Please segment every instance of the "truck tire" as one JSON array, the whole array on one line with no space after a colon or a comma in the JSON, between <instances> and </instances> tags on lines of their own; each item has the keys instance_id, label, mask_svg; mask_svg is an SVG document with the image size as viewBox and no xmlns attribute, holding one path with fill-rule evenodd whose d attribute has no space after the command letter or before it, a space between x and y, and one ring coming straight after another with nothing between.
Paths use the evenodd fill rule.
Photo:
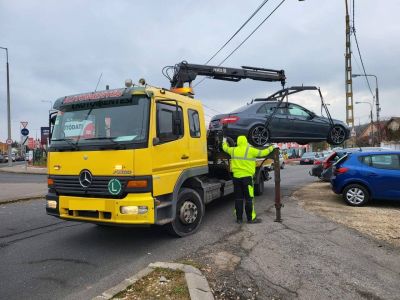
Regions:
<instances>
[{"instance_id":1,"label":"truck tire","mask_svg":"<svg viewBox=\"0 0 400 300\"><path fill-rule=\"evenodd\" d=\"M254 192L255 196L259 196L263 195L264 191L264 181L261 175L258 182L254 184Z\"/></svg>"},{"instance_id":2,"label":"truck tire","mask_svg":"<svg viewBox=\"0 0 400 300\"><path fill-rule=\"evenodd\" d=\"M205 209L204 204L199 194L195 190L188 188L182 188L179 192L177 201L175 219L171 223L167 224L167 228L169 233L174 236L181 237L187 236L196 232L200 226L202 221Z\"/></svg>"}]
</instances>

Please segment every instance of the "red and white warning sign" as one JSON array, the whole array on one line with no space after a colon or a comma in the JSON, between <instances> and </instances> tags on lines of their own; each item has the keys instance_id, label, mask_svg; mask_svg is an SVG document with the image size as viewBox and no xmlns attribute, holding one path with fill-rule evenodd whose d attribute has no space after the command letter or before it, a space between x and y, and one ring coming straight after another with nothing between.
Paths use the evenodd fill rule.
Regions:
<instances>
[{"instance_id":1,"label":"red and white warning sign","mask_svg":"<svg viewBox=\"0 0 400 300\"><path fill-rule=\"evenodd\" d=\"M11 145L12 143L12 139L7 139L6 142L7 145Z\"/></svg>"}]
</instances>

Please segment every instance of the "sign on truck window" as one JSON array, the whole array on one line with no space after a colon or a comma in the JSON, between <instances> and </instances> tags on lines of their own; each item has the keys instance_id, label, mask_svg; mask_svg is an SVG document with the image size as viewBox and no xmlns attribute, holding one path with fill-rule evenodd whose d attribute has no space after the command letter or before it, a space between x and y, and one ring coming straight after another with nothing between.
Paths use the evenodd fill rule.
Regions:
<instances>
[{"instance_id":1,"label":"sign on truck window","mask_svg":"<svg viewBox=\"0 0 400 300\"><path fill-rule=\"evenodd\" d=\"M90 138L95 136L95 126L93 121L91 120L85 120L81 121L69 121L65 122L64 126L64 130L65 138L77 138L80 136L84 138Z\"/></svg>"}]
</instances>

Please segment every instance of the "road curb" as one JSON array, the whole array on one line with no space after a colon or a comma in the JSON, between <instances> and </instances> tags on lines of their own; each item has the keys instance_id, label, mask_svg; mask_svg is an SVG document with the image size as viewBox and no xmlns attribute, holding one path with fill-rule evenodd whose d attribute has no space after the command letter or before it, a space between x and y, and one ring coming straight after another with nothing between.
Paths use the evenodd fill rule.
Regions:
<instances>
[{"instance_id":1,"label":"road curb","mask_svg":"<svg viewBox=\"0 0 400 300\"><path fill-rule=\"evenodd\" d=\"M112 298L120 292L124 290L129 286L133 284L137 281L146 276L158 268L170 269L175 270L179 270L185 272L185 277L189 292L191 300L214 300L214 298L210 288L207 280L200 270L192 266L184 264L179 263L159 262L154 262L156 263L151 263L145 268L140 271L131 277L127 278L117 285L111 288L104 292L100 295L91 299L94 300L107 300Z\"/></svg>"},{"instance_id":2,"label":"road curb","mask_svg":"<svg viewBox=\"0 0 400 300\"><path fill-rule=\"evenodd\" d=\"M0 205L4 204L8 204L18 202L33 200L43 199L47 196L43 194L44 195L33 196L27 197L23 197L14 199L0 200Z\"/></svg>"}]
</instances>

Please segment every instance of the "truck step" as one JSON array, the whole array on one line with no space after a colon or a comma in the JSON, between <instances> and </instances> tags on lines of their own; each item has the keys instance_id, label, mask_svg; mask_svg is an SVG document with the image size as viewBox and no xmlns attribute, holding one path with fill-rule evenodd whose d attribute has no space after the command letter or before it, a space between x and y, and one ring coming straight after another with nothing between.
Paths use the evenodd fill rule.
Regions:
<instances>
[{"instance_id":1,"label":"truck step","mask_svg":"<svg viewBox=\"0 0 400 300\"><path fill-rule=\"evenodd\" d=\"M173 220L173 218L167 218L160 220L155 223L158 225L164 225L172 222Z\"/></svg>"}]
</instances>

